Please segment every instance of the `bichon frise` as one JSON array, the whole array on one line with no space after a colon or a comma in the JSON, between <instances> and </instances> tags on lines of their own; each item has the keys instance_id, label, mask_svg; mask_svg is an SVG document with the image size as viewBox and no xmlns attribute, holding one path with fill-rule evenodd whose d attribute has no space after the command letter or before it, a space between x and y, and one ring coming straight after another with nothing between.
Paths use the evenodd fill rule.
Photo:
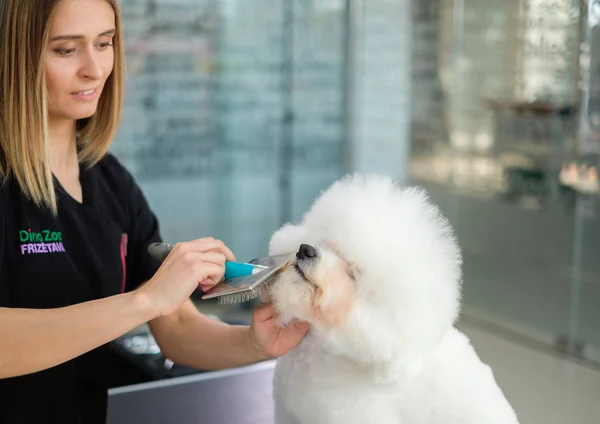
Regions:
<instances>
[{"instance_id":1,"label":"bichon frise","mask_svg":"<svg viewBox=\"0 0 600 424\"><path fill-rule=\"evenodd\" d=\"M272 235L269 255L295 252L292 263L271 287L270 296L276 307L282 326L293 320L308 321L311 325L308 335L297 348L277 360L274 380L276 424L518 424L516 414L498 386L490 368L481 361L466 337L453 326L459 312L461 277L461 254L449 223L420 189L402 188L386 177L359 174L341 179L321 195L299 225L286 224Z\"/></svg>"}]
</instances>

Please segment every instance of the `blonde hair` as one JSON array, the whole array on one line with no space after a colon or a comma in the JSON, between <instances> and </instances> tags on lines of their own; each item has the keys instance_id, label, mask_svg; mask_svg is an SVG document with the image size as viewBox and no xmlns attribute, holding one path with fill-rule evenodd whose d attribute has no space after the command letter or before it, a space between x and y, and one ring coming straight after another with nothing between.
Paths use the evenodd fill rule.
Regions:
<instances>
[{"instance_id":1,"label":"blonde hair","mask_svg":"<svg viewBox=\"0 0 600 424\"><path fill-rule=\"evenodd\" d=\"M62 0L2 0L0 4L0 177L5 180L14 177L27 197L40 206L45 206L58 213L52 172L49 165L47 119L48 115L46 79L44 61L49 39L50 24L56 5ZM113 71L107 80L95 114L91 117L77 122L79 149L79 162L91 167L106 154L117 130L120 118L123 94L124 54L120 10L116 0L105 0L114 8L116 29L113 44L115 58Z\"/></svg>"}]
</instances>

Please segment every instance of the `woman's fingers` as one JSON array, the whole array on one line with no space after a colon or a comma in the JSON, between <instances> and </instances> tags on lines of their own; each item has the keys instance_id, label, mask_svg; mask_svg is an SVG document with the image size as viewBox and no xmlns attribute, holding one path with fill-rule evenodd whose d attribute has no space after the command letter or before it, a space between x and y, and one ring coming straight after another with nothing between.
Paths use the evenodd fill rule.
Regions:
<instances>
[{"instance_id":1,"label":"woman's fingers","mask_svg":"<svg viewBox=\"0 0 600 424\"><path fill-rule=\"evenodd\" d=\"M222 279L225 271L223 256L214 252L209 254L196 252L187 247L179 248L173 250L152 278L137 290L146 294L146 298L149 299L155 316L164 316L173 312L198 288L199 283L204 290L213 286ZM218 263L208 262L207 258Z\"/></svg>"},{"instance_id":2,"label":"woman's fingers","mask_svg":"<svg viewBox=\"0 0 600 424\"><path fill-rule=\"evenodd\" d=\"M211 252L206 252L200 253L200 256L201 260L207 263L210 263L222 266L224 266L226 261L226 257L224 254L217 252L209 251Z\"/></svg>"},{"instance_id":3,"label":"woman's fingers","mask_svg":"<svg viewBox=\"0 0 600 424\"><path fill-rule=\"evenodd\" d=\"M254 315L256 319L260 322L267 321L274 318L276 314L276 309L272 303L266 303L264 304L258 305L255 309Z\"/></svg>"},{"instance_id":4,"label":"woman's fingers","mask_svg":"<svg viewBox=\"0 0 600 424\"><path fill-rule=\"evenodd\" d=\"M211 237L203 238L179 244L188 245L191 249L201 253L210 251L220 253L224 255L228 261L232 261L236 260L235 256L231 250L220 240L215 239Z\"/></svg>"}]
</instances>

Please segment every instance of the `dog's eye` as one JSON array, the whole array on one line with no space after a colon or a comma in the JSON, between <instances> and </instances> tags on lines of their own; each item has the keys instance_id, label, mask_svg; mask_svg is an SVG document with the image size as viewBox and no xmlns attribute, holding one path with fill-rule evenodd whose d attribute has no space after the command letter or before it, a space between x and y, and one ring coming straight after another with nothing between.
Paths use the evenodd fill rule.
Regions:
<instances>
[{"instance_id":1,"label":"dog's eye","mask_svg":"<svg viewBox=\"0 0 600 424\"><path fill-rule=\"evenodd\" d=\"M348 264L347 269L347 273L350 278L355 281L357 280L357 275L358 277L359 272L358 268L353 264Z\"/></svg>"}]
</instances>

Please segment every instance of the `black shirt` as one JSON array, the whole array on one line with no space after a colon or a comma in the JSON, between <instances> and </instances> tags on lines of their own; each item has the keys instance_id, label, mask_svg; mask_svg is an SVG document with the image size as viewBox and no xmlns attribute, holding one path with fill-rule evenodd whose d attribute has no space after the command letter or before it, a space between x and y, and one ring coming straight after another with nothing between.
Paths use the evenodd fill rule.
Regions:
<instances>
[{"instance_id":1,"label":"black shirt","mask_svg":"<svg viewBox=\"0 0 600 424\"><path fill-rule=\"evenodd\" d=\"M147 254L147 245L160 239L158 223L143 194L131 175L112 155L108 154L90 170L81 167L80 174L83 196L82 204L72 198L55 179L58 202L58 214L55 218L49 210L39 208L24 196L14 180L9 181L0 191L0 307L23 308L57 308L118 294L132 289L151 277L160 265ZM105 422L109 373L109 345L104 345L63 364L34 374L0 380L0 424L25 424L58 423L63 424L89 424Z\"/></svg>"}]
</instances>

